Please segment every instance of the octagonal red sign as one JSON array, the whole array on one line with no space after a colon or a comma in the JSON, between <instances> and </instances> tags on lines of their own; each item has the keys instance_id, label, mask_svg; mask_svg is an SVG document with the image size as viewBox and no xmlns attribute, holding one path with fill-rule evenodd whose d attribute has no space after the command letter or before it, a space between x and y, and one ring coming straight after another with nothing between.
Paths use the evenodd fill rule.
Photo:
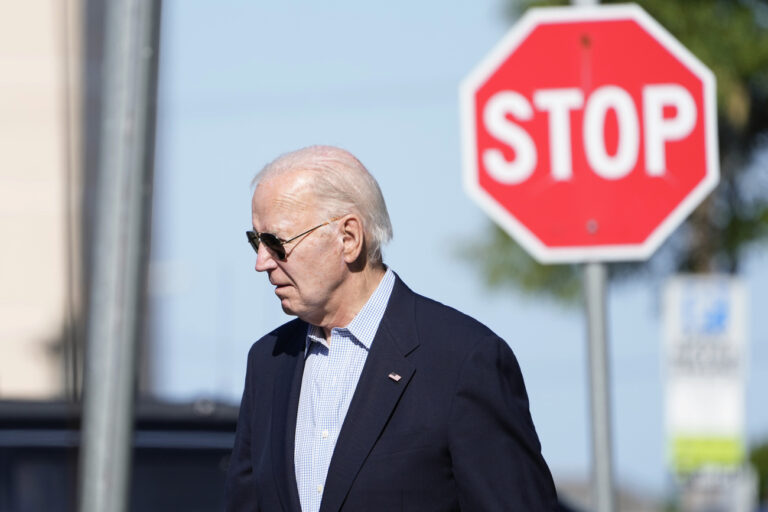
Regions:
<instances>
[{"instance_id":1,"label":"octagonal red sign","mask_svg":"<svg viewBox=\"0 0 768 512\"><path fill-rule=\"evenodd\" d=\"M646 259L716 185L719 179L716 116L715 83L712 72L637 5L530 9L461 85L463 163L465 188L487 213L537 259L544 263Z\"/></svg>"}]
</instances>

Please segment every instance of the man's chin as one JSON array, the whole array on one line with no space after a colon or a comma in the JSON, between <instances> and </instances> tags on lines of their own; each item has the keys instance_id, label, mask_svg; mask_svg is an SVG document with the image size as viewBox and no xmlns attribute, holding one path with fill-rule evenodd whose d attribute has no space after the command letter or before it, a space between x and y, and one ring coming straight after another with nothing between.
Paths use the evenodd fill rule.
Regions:
<instances>
[{"instance_id":1,"label":"man's chin","mask_svg":"<svg viewBox=\"0 0 768 512\"><path fill-rule=\"evenodd\" d=\"M287 288L281 287L277 287L275 290L275 294L280 301L281 307L283 311L287 314L292 315L296 315L290 305L290 299Z\"/></svg>"},{"instance_id":2,"label":"man's chin","mask_svg":"<svg viewBox=\"0 0 768 512\"><path fill-rule=\"evenodd\" d=\"M286 305L286 301L281 301L281 307L284 313L289 314L287 315L297 316L297 315L291 307L287 304Z\"/></svg>"},{"instance_id":3,"label":"man's chin","mask_svg":"<svg viewBox=\"0 0 768 512\"><path fill-rule=\"evenodd\" d=\"M297 317L304 321L308 323L314 323L313 319L308 315L308 311L306 308L300 309L295 309L295 307L292 307L290 301L286 299L281 299L281 307L284 313L288 315Z\"/></svg>"},{"instance_id":4,"label":"man's chin","mask_svg":"<svg viewBox=\"0 0 768 512\"><path fill-rule=\"evenodd\" d=\"M288 315L295 316L300 318L305 319L305 315L302 313L306 313L306 308L296 308L296 304L287 298L281 298L281 307L284 313Z\"/></svg>"}]
</instances>

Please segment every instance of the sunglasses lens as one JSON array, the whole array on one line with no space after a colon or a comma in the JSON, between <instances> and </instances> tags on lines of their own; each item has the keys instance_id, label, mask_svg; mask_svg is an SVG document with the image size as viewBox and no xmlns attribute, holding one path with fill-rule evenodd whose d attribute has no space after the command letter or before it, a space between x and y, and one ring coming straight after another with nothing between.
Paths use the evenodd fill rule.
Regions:
<instances>
[{"instance_id":1,"label":"sunglasses lens","mask_svg":"<svg viewBox=\"0 0 768 512\"><path fill-rule=\"evenodd\" d=\"M258 236L252 231L246 231L247 238L249 243L253 249L254 251L258 253L259 244L260 242Z\"/></svg>"},{"instance_id":2,"label":"sunglasses lens","mask_svg":"<svg viewBox=\"0 0 768 512\"><path fill-rule=\"evenodd\" d=\"M260 236L261 241L271 250L275 253L277 257L281 260L285 259L285 253L284 248L282 244L278 238L274 235L269 233L262 233Z\"/></svg>"},{"instance_id":3,"label":"sunglasses lens","mask_svg":"<svg viewBox=\"0 0 768 512\"><path fill-rule=\"evenodd\" d=\"M284 260L286 255L282 243L275 235L267 233L257 234L253 231L248 230L246 233L248 241L252 248L257 254L261 241L281 260Z\"/></svg>"}]
</instances>

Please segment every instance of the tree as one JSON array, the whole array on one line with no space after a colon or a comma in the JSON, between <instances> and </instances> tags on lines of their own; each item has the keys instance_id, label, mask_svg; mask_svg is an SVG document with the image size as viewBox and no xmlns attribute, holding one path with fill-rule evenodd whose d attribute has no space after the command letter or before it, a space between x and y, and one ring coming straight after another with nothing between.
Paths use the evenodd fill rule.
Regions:
<instances>
[{"instance_id":1,"label":"tree","mask_svg":"<svg viewBox=\"0 0 768 512\"><path fill-rule=\"evenodd\" d=\"M647 263L623 263L611 265L609 271L612 278L636 277L642 274L658 275L673 272L716 272L737 273L747 249L768 238L768 134L768 3L764 0L683 0L672 2L665 0L637 0L640 5L700 59L713 70L717 80L717 89L721 183ZM481 258L480 268L487 283L493 287L512 286L526 291L568 300L578 296L580 273L576 265L539 265L503 231L495 226L478 242L472 256ZM528 6L565 5L565 1L522 0L509 3L509 15L515 19ZM765 160L760 165L755 159L762 154ZM619 3L610 0L603 3Z\"/></svg>"}]
</instances>

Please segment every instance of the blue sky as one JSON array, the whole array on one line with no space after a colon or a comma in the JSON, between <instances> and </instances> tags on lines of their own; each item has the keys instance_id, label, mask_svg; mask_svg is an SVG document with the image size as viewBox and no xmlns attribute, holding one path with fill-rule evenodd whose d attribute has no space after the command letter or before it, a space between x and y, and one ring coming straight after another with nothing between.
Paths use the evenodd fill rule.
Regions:
<instances>
[{"instance_id":1,"label":"blue sky","mask_svg":"<svg viewBox=\"0 0 768 512\"><path fill-rule=\"evenodd\" d=\"M287 320L264 276L253 271L254 256L243 234L250 226L250 179L261 167L280 153L311 144L334 144L353 151L379 180L392 217L395 238L384 252L385 260L413 289L475 316L505 338L520 359L544 453L557 479L588 475L590 459L585 327L582 312L510 292L496 293L484 289L472 261L458 258L456 253L489 228L489 220L462 190L457 86L509 27L502 1L426 2L273 2L166 0L163 15L151 280L153 387L158 395L176 402L208 397L237 403L242 389L246 354L250 344L269 329ZM660 281L616 286L609 293L609 309L615 469L620 483L662 495L667 481L664 458L663 387L661 370ZM757 322L758 311L768 303L768 255L754 250L744 272L752 302L750 337L752 347L747 409L749 439L768 438L768 408L763 407L759 390L768 388L768 327Z\"/></svg>"}]
</instances>

